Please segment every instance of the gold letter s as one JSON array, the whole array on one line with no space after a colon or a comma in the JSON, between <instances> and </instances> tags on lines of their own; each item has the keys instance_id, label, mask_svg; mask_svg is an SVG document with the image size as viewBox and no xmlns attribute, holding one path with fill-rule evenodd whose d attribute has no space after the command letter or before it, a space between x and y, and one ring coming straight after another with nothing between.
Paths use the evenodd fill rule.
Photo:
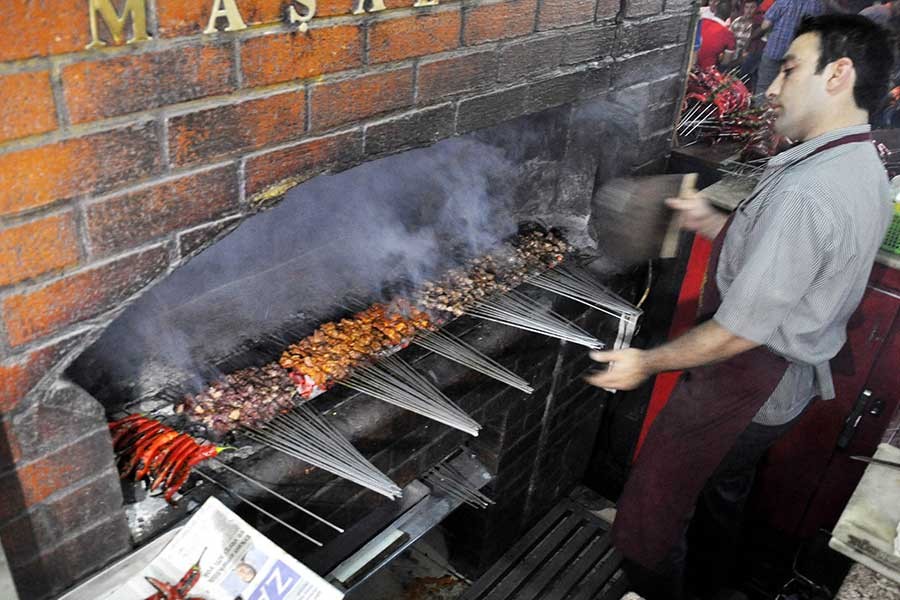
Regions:
<instances>
[{"instance_id":1,"label":"gold letter s","mask_svg":"<svg viewBox=\"0 0 900 600\"><path fill-rule=\"evenodd\" d=\"M300 23L299 28L300 32L306 32L308 29L308 22L314 18L317 8L317 0L295 0L293 1L301 5L306 9L304 14L302 15L296 10L293 4L289 5L288 14L289 22L293 24Z\"/></svg>"}]
</instances>

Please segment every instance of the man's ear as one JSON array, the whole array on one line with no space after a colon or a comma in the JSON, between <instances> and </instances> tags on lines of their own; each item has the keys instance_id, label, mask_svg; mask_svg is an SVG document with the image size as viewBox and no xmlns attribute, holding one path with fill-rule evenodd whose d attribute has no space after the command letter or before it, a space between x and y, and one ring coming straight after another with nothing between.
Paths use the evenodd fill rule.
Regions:
<instances>
[{"instance_id":1,"label":"man's ear","mask_svg":"<svg viewBox=\"0 0 900 600\"><path fill-rule=\"evenodd\" d=\"M852 60L847 57L843 57L834 61L827 66L829 73L826 82L826 90L831 93L835 93L848 89L852 91L853 86L855 82L855 67Z\"/></svg>"}]
</instances>

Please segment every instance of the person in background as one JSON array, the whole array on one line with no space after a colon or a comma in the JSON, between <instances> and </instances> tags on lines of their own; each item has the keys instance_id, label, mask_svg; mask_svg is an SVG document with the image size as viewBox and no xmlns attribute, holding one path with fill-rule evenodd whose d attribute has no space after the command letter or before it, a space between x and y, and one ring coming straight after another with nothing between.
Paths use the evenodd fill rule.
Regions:
<instances>
[{"instance_id":1,"label":"person in background","mask_svg":"<svg viewBox=\"0 0 900 600\"><path fill-rule=\"evenodd\" d=\"M742 11L740 16L734 19L730 27L735 37L736 43L736 56L737 60L744 61L749 51L751 37L754 27L754 18L758 5L757 0L745 0L742 6Z\"/></svg>"},{"instance_id":2,"label":"person in background","mask_svg":"<svg viewBox=\"0 0 900 600\"><path fill-rule=\"evenodd\" d=\"M754 8L750 18L751 23L750 36L746 50L741 60L740 75L747 84L748 89L753 90L755 84L757 71L765 44L765 42L758 34L761 28L764 18L765 11L761 9L763 5L756 2L756 0L750 0L744 5L749 4Z\"/></svg>"},{"instance_id":3,"label":"person in background","mask_svg":"<svg viewBox=\"0 0 900 600\"><path fill-rule=\"evenodd\" d=\"M706 14L701 17L699 28L701 32L701 47L697 54L696 64L703 69L731 63L735 58L736 42L735 37L724 20L730 18L731 8L730 0L720 0L712 6L712 14Z\"/></svg>"},{"instance_id":4,"label":"person in background","mask_svg":"<svg viewBox=\"0 0 900 600\"><path fill-rule=\"evenodd\" d=\"M882 26L894 29L893 23L897 22L900 15L900 2L895 1L882 4L876 4L863 9L858 13L863 16Z\"/></svg>"},{"instance_id":5,"label":"person in background","mask_svg":"<svg viewBox=\"0 0 900 600\"><path fill-rule=\"evenodd\" d=\"M826 13L826 7L823 0L776 0L767 11L758 35L769 34L766 43L758 69L755 91L756 96L762 96L778 75L782 59L790 44L796 30L803 16L818 16Z\"/></svg>"},{"instance_id":6,"label":"person in background","mask_svg":"<svg viewBox=\"0 0 900 600\"><path fill-rule=\"evenodd\" d=\"M686 369L667 403L652 423L619 499L611 534L633 589L649 600L679 600L684 597L685 565L699 567L692 583L704 599L724 593L739 545L743 507L751 491L757 464L770 446L787 433L817 396L825 400L836 397L829 362L846 342L848 322L864 294L876 254L891 221L892 209L887 174L872 141L869 122L884 97L893 63L889 31L858 15L828 15L804 18L782 57L779 73L766 92L774 113L776 133L801 143L773 157L753 192L729 215L714 209L704 195L693 190L666 202L680 213L684 227L714 241L700 306L700 325L656 348L590 352L590 358L609 367L585 378L588 383L605 389L632 390L658 372Z\"/></svg>"}]
</instances>

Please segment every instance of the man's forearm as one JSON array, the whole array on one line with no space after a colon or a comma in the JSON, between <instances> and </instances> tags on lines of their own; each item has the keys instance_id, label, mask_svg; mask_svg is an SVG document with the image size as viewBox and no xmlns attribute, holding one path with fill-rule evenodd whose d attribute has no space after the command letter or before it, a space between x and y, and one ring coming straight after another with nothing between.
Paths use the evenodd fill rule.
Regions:
<instances>
[{"instance_id":1,"label":"man's forearm","mask_svg":"<svg viewBox=\"0 0 900 600\"><path fill-rule=\"evenodd\" d=\"M698 233L709 240L714 240L718 235L728 218L728 215L716 209L707 219L706 218L697 230Z\"/></svg>"},{"instance_id":2,"label":"man's forearm","mask_svg":"<svg viewBox=\"0 0 900 600\"><path fill-rule=\"evenodd\" d=\"M650 377L660 372L684 369L721 361L751 349L759 345L754 342L735 335L715 322L710 320L669 343L652 350L640 350L632 348L609 351L591 351L591 358L597 362L610 364L608 369L591 373L585 376L585 380L592 385L606 389L619 389L626 390L635 389Z\"/></svg>"},{"instance_id":3,"label":"man's forearm","mask_svg":"<svg viewBox=\"0 0 900 600\"><path fill-rule=\"evenodd\" d=\"M709 320L672 341L661 346L644 352L644 359L649 370L654 373L685 369L722 361L758 346L756 342L737 336L714 321Z\"/></svg>"}]
</instances>

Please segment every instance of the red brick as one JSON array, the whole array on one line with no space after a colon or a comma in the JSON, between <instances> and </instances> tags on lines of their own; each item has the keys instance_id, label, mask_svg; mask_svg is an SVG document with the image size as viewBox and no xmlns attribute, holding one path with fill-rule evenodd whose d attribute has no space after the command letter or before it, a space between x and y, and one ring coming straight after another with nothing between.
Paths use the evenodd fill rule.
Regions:
<instances>
[{"instance_id":1,"label":"red brick","mask_svg":"<svg viewBox=\"0 0 900 600\"><path fill-rule=\"evenodd\" d=\"M54 453L19 467L16 472L3 478L3 487L19 488L11 490L0 490L0 521L3 521L42 502L53 493L76 484L80 481L93 476L100 471L114 468L112 449L108 432L103 429L95 434L67 446ZM10 477L18 481L18 486L14 483L8 487L9 481L5 481Z\"/></svg>"},{"instance_id":2,"label":"red brick","mask_svg":"<svg viewBox=\"0 0 900 600\"><path fill-rule=\"evenodd\" d=\"M171 161L179 166L206 162L241 151L253 150L302 136L305 124L305 92L300 90L201 111L171 118L169 122L169 144Z\"/></svg>"},{"instance_id":3,"label":"red brick","mask_svg":"<svg viewBox=\"0 0 900 600\"><path fill-rule=\"evenodd\" d=\"M247 195L252 196L272 185L299 175L307 179L334 165L353 163L361 154L361 131L353 131L345 133L307 141L288 148L271 152L248 159L246 166L246 177Z\"/></svg>"},{"instance_id":4,"label":"red brick","mask_svg":"<svg viewBox=\"0 0 900 600\"><path fill-rule=\"evenodd\" d=\"M489 86L496 80L498 59L494 50L460 56L428 62L419 63L417 80L418 90L418 101L422 103Z\"/></svg>"},{"instance_id":5,"label":"red brick","mask_svg":"<svg viewBox=\"0 0 900 600\"><path fill-rule=\"evenodd\" d=\"M228 93L235 88L232 79L232 57L231 46L215 46L182 48L115 58L107 60L78 63L65 67L61 73L65 100L72 123L80 123L140 111L212 95Z\"/></svg>"},{"instance_id":6,"label":"red brick","mask_svg":"<svg viewBox=\"0 0 900 600\"><path fill-rule=\"evenodd\" d=\"M0 216L34 208L90 192L101 193L159 171L161 167L161 157L155 123L146 123L26 150L0 155Z\"/></svg>"},{"instance_id":7,"label":"red brick","mask_svg":"<svg viewBox=\"0 0 900 600\"><path fill-rule=\"evenodd\" d=\"M305 33L293 32L262 36L246 40L241 47L241 62L246 86L252 87L305 78L325 73L356 68L362 65L362 29L354 25L342 26L309 30Z\"/></svg>"},{"instance_id":8,"label":"red brick","mask_svg":"<svg viewBox=\"0 0 900 600\"><path fill-rule=\"evenodd\" d=\"M594 20L596 4L596 0L543 0L539 10L538 21L538 29L543 30L563 27L590 22Z\"/></svg>"},{"instance_id":9,"label":"red brick","mask_svg":"<svg viewBox=\"0 0 900 600\"><path fill-rule=\"evenodd\" d=\"M39 56L45 56L81 50L91 42L88 7L84 0L56 0L49 2L38 0L17 0L0 4L0 62Z\"/></svg>"},{"instance_id":10,"label":"red brick","mask_svg":"<svg viewBox=\"0 0 900 600\"><path fill-rule=\"evenodd\" d=\"M208 25L213 5L213 0L157 0L157 9L160 37L174 37L201 34ZM277 22L282 20L282 6L285 0L238 0L236 4L244 22L248 27L257 24Z\"/></svg>"},{"instance_id":11,"label":"red brick","mask_svg":"<svg viewBox=\"0 0 900 600\"><path fill-rule=\"evenodd\" d=\"M450 50L458 47L461 22L461 12L456 9L451 11L417 13L408 17L373 22L370 26L369 39L369 62L374 63L388 62Z\"/></svg>"},{"instance_id":12,"label":"red brick","mask_svg":"<svg viewBox=\"0 0 900 600\"><path fill-rule=\"evenodd\" d=\"M112 471L107 476L94 480L78 488L49 504L42 505L0 529L0 533L8 556L15 556L17 565L42 549L53 546L60 541L60 533L90 528L98 521L98 515L110 516L122 511L122 493L118 478Z\"/></svg>"},{"instance_id":13,"label":"red brick","mask_svg":"<svg viewBox=\"0 0 900 600\"><path fill-rule=\"evenodd\" d=\"M63 327L95 316L115 306L147 285L168 266L168 250L164 247L157 247L83 272L71 275L39 288L7 297L3 303L3 310L9 341L12 346L17 346L51 333Z\"/></svg>"},{"instance_id":14,"label":"red brick","mask_svg":"<svg viewBox=\"0 0 900 600\"><path fill-rule=\"evenodd\" d=\"M318 131L327 129L411 105L413 92L413 75L411 67L397 70L358 77L349 80L320 85L313 88L311 100L311 128Z\"/></svg>"},{"instance_id":15,"label":"red brick","mask_svg":"<svg viewBox=\"0 0 900 600\"><path fill-rule=\"evenodd\" d=\"M352 12L356 6L358 0L318 0L317 5L316 18L322 17L353 14Z\"/></svg>"},{"instance_id":16,"label":"red brick","mask_svg":"<svg viewBox=\"0 0 900 600\"><path fill-rule=\"evenodd\" d=\"M175 231L213 220L239 208L239 195L236 166L227 166L156 185L146 189L117 196L89 205L87 209L87 228L92 252L107 255L133 247Z\"/></svg>"},{"instance_id":17,"label":"red brick","mask_svg":"<svg viewBox=\"0 0 900 600\"><path fill-rule=\"evenodd\" d=\"M46 132L56 129L57 125L55 104L52 95L49 72L41 71L0 76L0 141L13 139Z\"/></svg>"},{"instance_id":18,"label":"red brick","mask_svg":"<svg viewBox=\"0 0 900 600\"><path fill-rule=\"evenodd\" d=\"M71 213L49 217L0 231L0 286L18 282L29 278L76 264L79 256L73 217Z\"/></svg>"},{"instance_id":19,"label":"red brick","mask_svg":"<svg viewBox=\"0 0 900 600\"><path fill-rule=\"evenodd\" d=\"M12 410L31 388L60 360L84 339L87 333L82 332L19 356L12 357L0 364L0 414ZM20 459L21 447L14 439L11 428L6 430L6 443L0 446L11 453L11 463ZM4 459L0 457L0 473L4 468Z\"/></svg>"},{"instance_id":20,"label":"red brick","mask_svg":"<svg viewBox=\"0 0 900 600\"><path fill-rule=\"evenodd\" d=\"M10 361L0 364L0 412L8 412L14 408L31 388L36 384L50 364L50 353L46 348L29 354L15 361Z\"/></svg>"},{"instance_id":21,"label":"red brick","mask_svg":"<svg viewBox=\"0 0 900 600\"><path fill-rule=\"evenodd\" d=\"M488 5L479 6L467 9L463 35L465 44L470 45L525 35L534 31L535 15L537 8L537 0L512 0Z\"/></svg>"}]
</instances>

